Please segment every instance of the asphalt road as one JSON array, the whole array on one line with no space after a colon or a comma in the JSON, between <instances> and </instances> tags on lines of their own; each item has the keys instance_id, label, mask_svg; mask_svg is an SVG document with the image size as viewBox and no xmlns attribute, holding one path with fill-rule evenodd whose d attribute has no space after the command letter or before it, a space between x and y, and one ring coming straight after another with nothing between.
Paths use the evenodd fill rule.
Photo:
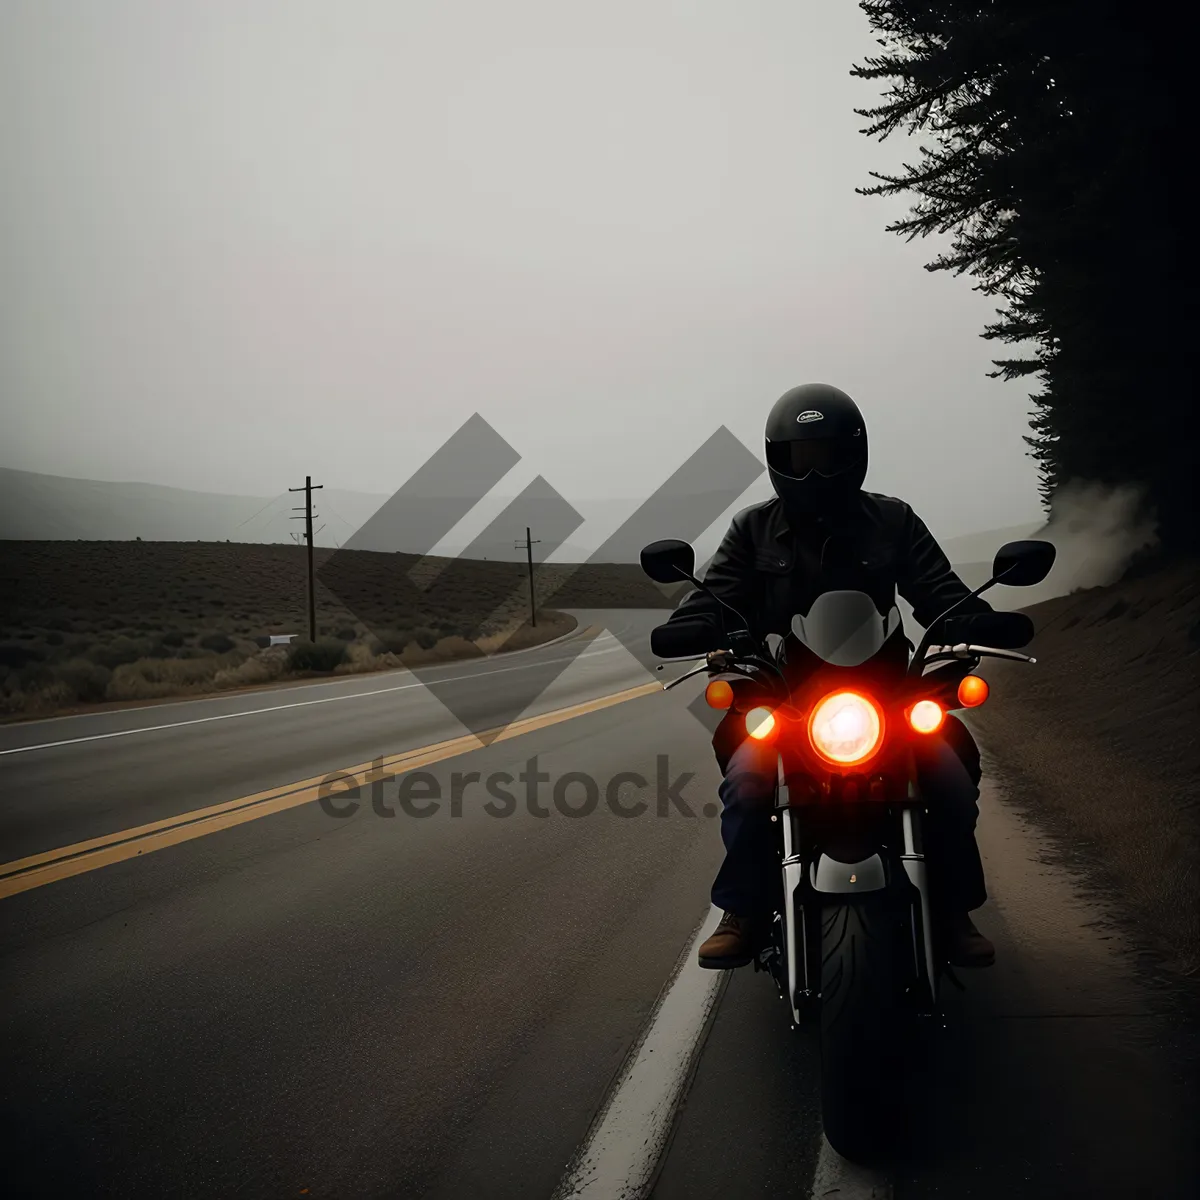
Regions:
<instances>
[{"instance_id":1,"label":"asphalt road","mask_svg":"<svg viewBox=\"0 0 1200 1200\"><path fill-rule=\"evenodd\" d=\"M428 817L404 813L397 778L360 789L354 814L337 818L292 784L460 737L463 725L404 673L0 728L0 782L0 836L5 864L43 854L52 874L0 899L0 984L4 990L0 1106L4 1195L550 1197L595 1119L702 917L721 846L710 806L717 773L685 688L589 709L587 701L645 685L648 676L611 638L597 638L525 712L542 715L518 735L400 760L397 774L411 782L419 765L440 807ZM993 897L980 922L1000 943L1000 963L948 997L947 1029L935 1042L927 1096L930 1132L887 1176L896 1196L1185 1196L1195 1194L1193 1048L1173 997L1141 972L1110 897L1096 897L1007 799L989 793L980 830ZM656 1197L809 1196L827 1168L815 1105L814 1047L806 1031L791 1032L768 980L743 970L721 994L655 1190ZM575 647L550 647L438 673L473 701L455 712L510 719L517 678ZM217 805L249 819L203 823L188 814ZM543 775L531 807L522 773L534 755ZM599 802L583 817L564 811L587 802L591 779Z\"/></svg>"}]
</instances>

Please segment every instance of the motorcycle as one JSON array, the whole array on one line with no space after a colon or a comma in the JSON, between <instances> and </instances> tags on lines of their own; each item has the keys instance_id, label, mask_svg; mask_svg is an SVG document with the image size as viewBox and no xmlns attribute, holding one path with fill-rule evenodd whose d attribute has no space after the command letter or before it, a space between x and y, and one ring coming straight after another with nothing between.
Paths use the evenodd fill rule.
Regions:
<instances>
[{"instance_id":1,"label":"motorcycle","mask_svg":"<svg viewBox=\"0 0 1200 1200\"><path fill-rule=\"evenodd\" d=\"M687 542L663 539L642 550L641 567L658 584L692 583L725 612L722 650L709 653L699 666L664 686L672 688L701 673L709 676L704 698L755 739L775 748L777 767L772 823L780 880L777 905L753 965L773 977L795 1027L810 1021L819 1027L822 1115L827 1140L844 1157L863 1160L877 1155L897 1126L897 1085L921 1025L938 1016L942 977L957 981L940 949L935 897L940 864L927 858L922 826L929 812L916 769L920 742L943 731L949 713L984 703L990 687L975 671L985 657L1032 663L1037 660L1001 644L1012 639L1013 614L994 612L955 616L962 600L934 621L914 649L894 603L886 613L862 590L838 590L821 593L774 646L751 636L746 620L695 577L695 552ZM996 554L991 578L969 594L974 598L995 585L1028 586L1043 581L1055 560L1051 543L1027 540L1007 543ZM671 623L658 627L654 653L667 660L695 659L695 653L671 655Z\"/></svg>"}]
</instances>

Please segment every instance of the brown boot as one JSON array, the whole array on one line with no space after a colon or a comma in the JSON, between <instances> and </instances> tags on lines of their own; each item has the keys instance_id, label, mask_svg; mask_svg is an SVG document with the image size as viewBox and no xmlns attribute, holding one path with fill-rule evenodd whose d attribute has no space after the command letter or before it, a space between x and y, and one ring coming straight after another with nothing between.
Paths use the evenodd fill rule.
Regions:
<instances>
[{"instance_id":1,"label":"brown boot","mask_svg":"<svg viewBox=\"0 0 1200 1200\"><path fill-rule=\"evenodd\" d=\"M948 962L953 966L966 968L991 966L995 960L995 946L976 927L967 912L947 917L944 927L944 948Z\"/></svg>"},{"instance_id":2,"label":"brown boot","mask_svg":"<svg viewBox=\"0 0 1200 1200\"><path fill-rule=\"evenodd\" d=\"M731 912L725 912L715 931L700 947L698 957L700 967L710 969L730 969L747 965L754 957L753 922L748 918L739 916Z\"/></svg>"}]
</instances>

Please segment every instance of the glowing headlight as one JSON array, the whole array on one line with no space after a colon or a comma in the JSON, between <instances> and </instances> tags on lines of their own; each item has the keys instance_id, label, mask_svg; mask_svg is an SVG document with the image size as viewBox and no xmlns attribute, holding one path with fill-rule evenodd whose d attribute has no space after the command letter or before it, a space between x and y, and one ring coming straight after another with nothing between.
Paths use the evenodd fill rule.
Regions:
<instances>
[{"instance_id":1,"label":"glowing headlight","mask_svg":"<svg viewBox=\"0 0 1200 1200\"><path fill-rule=\"evenodd\" d=\"M877 705L864 695L849 690L825 696L814 708L809 719L808 730L810 741L815 751L825 760L838 766L851 766L864 762L876 753L882 741L884 726L883 714Z\"/></svg>"}]
</instances>

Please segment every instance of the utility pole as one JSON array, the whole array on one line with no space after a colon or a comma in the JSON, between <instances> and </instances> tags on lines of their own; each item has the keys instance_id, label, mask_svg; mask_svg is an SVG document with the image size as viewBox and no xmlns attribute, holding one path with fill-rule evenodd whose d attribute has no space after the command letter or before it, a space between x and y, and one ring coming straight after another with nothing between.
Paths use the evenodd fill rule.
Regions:
<instances>
[{"instance_id":1,"label":"utility pole","mask_svg":"<svg viewBox=\"0 0 1200 1200\"><path fill-rule=\"evenodd\" d=\"M540 543L540 539L536 540L531 539L531 531L527 526L525 541L514 543L514 548L525 548L527 553L530 598L531 626L536 626L536 614L532 552L532 545Z\"/></svg>"},{"instance_id":2,"label":"utility pole","mask_svg":"<svg viewBox=\"0 0 1200 1200\"><path fill-rule=\"evenodd\" d=\"M310 476L306 476L306 482L303 488L289 488L289 492L305 492L305 502L303 509L305 524L305 537L307 545L307 586L309 641L316 642L315 591L313 544L313 528L312 491L321 489L324 485L312 485ZM297 512L301 511L300 506L294 506L293 511ZM292 519L302 519L293 515Z\"/></svg>"}]
</instances>

